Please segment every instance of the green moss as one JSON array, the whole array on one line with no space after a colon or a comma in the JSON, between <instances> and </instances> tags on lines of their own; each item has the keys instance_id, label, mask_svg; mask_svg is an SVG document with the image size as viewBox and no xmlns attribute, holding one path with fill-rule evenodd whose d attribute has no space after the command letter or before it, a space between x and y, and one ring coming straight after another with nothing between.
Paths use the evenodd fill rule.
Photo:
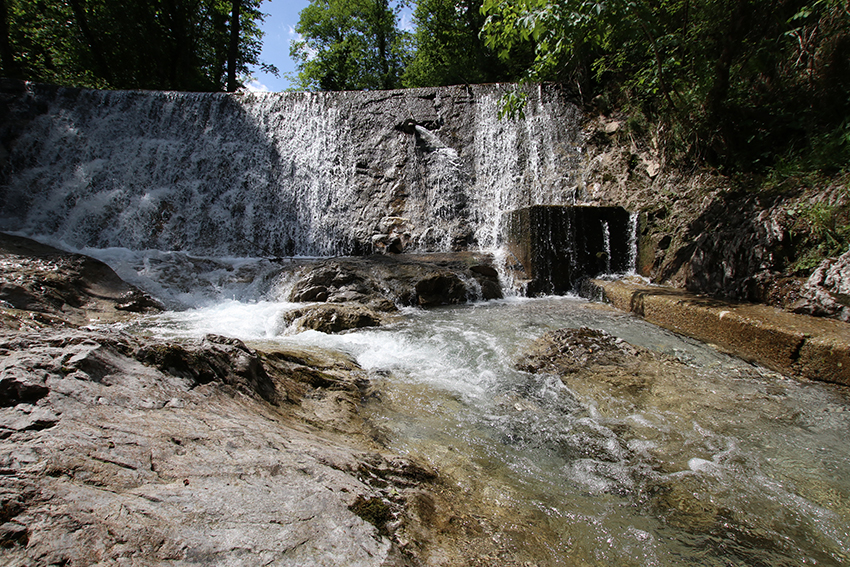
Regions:
<instances>
[{"instance_id":1,"label":"green moss","mask_svg":"<svg viewBox=\"0 0 850 567\"><path fill-rule=\"evenodd\" d=\"M376 527L378 531L381 535L388 535L386 525L393 517L390 507L383 499L375 497L368 499L361 495L355 501L349 508L355 514Z\"/></svg>"}]
</instances>

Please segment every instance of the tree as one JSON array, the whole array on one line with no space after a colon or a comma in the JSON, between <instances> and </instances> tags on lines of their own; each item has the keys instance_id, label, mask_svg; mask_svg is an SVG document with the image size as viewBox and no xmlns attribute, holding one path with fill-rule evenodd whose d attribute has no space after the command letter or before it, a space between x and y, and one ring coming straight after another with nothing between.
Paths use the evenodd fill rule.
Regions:
<instances>
[{"instance_id":1,"label":"tree","mask_svg":"<svg viewBox=\"0 0 850 567\"><path fill-rule=\"evenodd\" d=\"M410 87L484 83L517 79L521 73L521 61L517 56L509 61L500 60L494 51L486 47L479 35L486 17L481 13L482 0L418 0L413 16L415 28L414 41L414 54L403 75L404 85Z\"/></svg>"},{"instance_id":2,"label":"tree","mask_svg":"<svg viewBox=\"0 0 850 567\"><path fill-rule=\"evenodd\" d=\"M227 68L228 72L227 83L227 92L233 92L237 90L237 58L239 49L240 37L240 15L242 0L232 0L232 4L230 22L230 40L228 48L228 59Z\"/></svg>"},{"instance_id":3,"label":"tree","mask_svg":"<svg viewBox=\"0 0 850 567\"><path fill-rule=\"evenodd\" d=\"M398 29L396 16L386 0L311 0L310 4L301 11L299 22L296 28L302 39L292 42L290 51L292 58L298 61L298 84L303 89L340 90L388 89L400 87L400 76L405 64L407 35Z\"/></svg>"},{"instance_id":4,"label":"tree","mask_svg":"<svg viewBox=\"0 0 850 567\"><path fill-rule=\"evenodd\" d=\"M488 16L482 31L487 45L509 61L518 47L532 43L536 56L525 72L525 80L557 80L572 86L577 96L586 101L607 99L610 104L630 109L663 132L666 146L682 157L706 159L710 163L734 169L769 167L782 157L802 150L818 153L823 164L845 168L850 160L850 92L850 15L845 0L566 0L485 0L483 10Z\"/></svg>"},{"instance_id":5,"label":"tree","mask_svg":"<svg viewBox=\"0 0 850 567\"><path fill-rule=\"evenodd\" d=\"M3 74L13 74L26 79L65 85L102 88L216 91L237 87L237 75L247 73L249 66L262 65L259 60L261 32L258 25L263 16L259 9L264 0L128 0L121 2L106 0L3 0L8 14L8 41L11 60L3 59Z\"/></svg>"}]
</instances>

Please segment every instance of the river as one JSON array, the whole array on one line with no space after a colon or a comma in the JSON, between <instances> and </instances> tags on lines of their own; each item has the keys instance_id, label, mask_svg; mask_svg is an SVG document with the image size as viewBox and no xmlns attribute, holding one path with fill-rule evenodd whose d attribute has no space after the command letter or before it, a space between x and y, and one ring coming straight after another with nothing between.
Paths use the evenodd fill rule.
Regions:
<instances>
[{"instance_id":1,"label":"river","mask_svg":"<svg viewBox=\"0 0 850 567\"><path fill-rule=\"evenodd\" d=\"M846 442L850 429L850 398L845 388L793 380L593 302L574 297L512 298L425 310L406 308L400 321L388 326L335 335L310 331L290 335L281 315L296 305L279 300L280 290L258 297L220 298L190 309L168 312L134 325L133 331L172 339L214 333L236 336L258 347L277 342L337 349L352 355L369 374L373 390L361 411L391 450L431 464L469 499L469 514L489 521L518 555L538 565L841 565L850 559L850 473ZM584 327L602 330L623 341L652 351L653 361L623 383L591 367L562 380L553 375L516 370L516 360L529 344L549 330Z\"/></svg>"}]
</instances>

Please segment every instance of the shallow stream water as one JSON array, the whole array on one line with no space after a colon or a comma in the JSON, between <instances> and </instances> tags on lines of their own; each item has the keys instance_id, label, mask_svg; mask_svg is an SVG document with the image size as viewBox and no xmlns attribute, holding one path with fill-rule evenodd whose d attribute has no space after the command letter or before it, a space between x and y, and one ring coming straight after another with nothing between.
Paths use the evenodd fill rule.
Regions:
<instances>
[{"instance_id":1,"label":"shallow stream water","mask_svg":"<svg viewBox=\"0 0 850 567\"><path fill-rule=\"evenodd\" d=\"M212 332L263 342L270 341L335 348L349 353L369 372L379 399L366 404L363 415L381 431L391 449L434 465L469 498L469 514L490 521L504 548L515 550L515 556L540 565L841 565L850 562L850 399L845 388L788 379L599 304L569 297L517 298L438 309L405 311L403 319L390 326L333 336L311 331L289 336L280 313L295 306L286 303L225 301L188 311L170 312L146 322L144 332L166 337L197 336ZM622 384L601 382L598 374L578 372L565 382L555 376L518 371L514 365L521 351L549 329L585 327L603 330L634 345L660 353L657 361Z\"/></svg>"}]
</instances>

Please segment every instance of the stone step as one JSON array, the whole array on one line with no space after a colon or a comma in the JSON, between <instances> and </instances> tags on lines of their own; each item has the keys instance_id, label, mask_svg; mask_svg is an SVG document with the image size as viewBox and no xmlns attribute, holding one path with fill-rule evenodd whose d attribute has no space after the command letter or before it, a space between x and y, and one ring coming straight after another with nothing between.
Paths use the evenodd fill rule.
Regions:
<instances>
[{"instance_id":1,"label":"stone step","mask_svg":"<svg viewBox=\"0 0 850 567\"><path fill-rule=\"evenodd\" d=\"M809 379L835 383L850 386L850 324L834 320L794 314L761 304L735 303L693 294L683 290L625 281L590 280L589 285L594 296L600 297L622 310L633 313L654 324L716 346L739 357L759 363L775 370Z\"/></svg>"}]
</instances>

